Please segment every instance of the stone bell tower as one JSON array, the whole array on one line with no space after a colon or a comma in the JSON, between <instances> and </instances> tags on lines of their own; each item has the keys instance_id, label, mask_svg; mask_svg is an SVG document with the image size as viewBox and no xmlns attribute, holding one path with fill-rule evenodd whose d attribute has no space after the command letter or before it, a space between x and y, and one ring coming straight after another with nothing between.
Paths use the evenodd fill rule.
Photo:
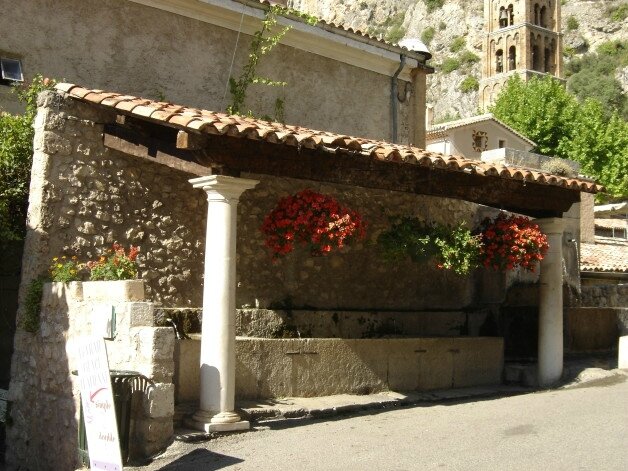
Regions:
<instances>
[{"instance_id":1,"label":"stone bell tower","mask_svg":"<svg viewBox=\"0 0 628 471\"><path fill-rule=\"evenodd\" d=\"M483 47L482 78L480 84L480 108L484 110L493 103L505 83L514 74L518 74L525 82L536 76L550 75L562 79L563 73L561 19L561 0L484 0L485 29L486 33Z\"/></svg>"}]
</instances>

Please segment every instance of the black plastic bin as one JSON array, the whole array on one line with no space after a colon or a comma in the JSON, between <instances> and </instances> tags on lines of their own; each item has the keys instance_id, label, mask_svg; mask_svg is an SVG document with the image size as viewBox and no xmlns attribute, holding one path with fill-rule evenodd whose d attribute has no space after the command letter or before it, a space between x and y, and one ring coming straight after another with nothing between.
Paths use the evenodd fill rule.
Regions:
<instances>
[{"instance_id":1,"label":"black plastic bin","mask_svg":"<svg viewBox=\"0 0 628 471\"><path fill-rule=\"evenodd\" d=\"M126 370L110 370L110 374L117 425L120 442L122 460L123 464L128 464L130 457L130 427L132 411L132 399L134 391L145 391L150 381L139 372ZM80 413L80 418L78 438L78 450L79 460L81 464L89 466L89 453L83 413L83 408L81 402Z\"/></svg>"}]
</instances>

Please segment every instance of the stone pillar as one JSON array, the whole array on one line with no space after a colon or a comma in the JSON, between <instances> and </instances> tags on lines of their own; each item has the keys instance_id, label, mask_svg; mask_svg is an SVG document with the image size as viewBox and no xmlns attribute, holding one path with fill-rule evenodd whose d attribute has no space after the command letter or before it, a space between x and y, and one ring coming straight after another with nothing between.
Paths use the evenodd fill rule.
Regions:
<instances>
[{"instance_id":1,"label":"stone pillar","mask_svg":"<svg viewBox=\"0 0 628 471\"><path fill-rule=\"evenodd\" d=\"M535 221L548 238L549 248L545 257L540 263L539 327L538 334L538 380L539 386L548 386L556 382L561 378L563 366L563 302L562 279L563 268L562 255L562 238L564 226L564 221L559 218L548 218Z\"/></svg>"},{"instance_id":2,"label":"stone pillar","mask_svg":"<svg viewBox=\"0 0 628 471\"><path fill-rule=\"evenodd\" d=\"M413 93L411 97L412 121L410 137L410 144L416 147L425 148L426 142L426 138L425 134L426 128L426 92L427 88L426 83L426 71L416 68L411 71Z\"/></svg>"},{"instance_id":3,"label":"stone pillar","mask_svg":"<svg viewBox=\"0 0 628 471\"><path fill-rule=\"evenodd\" d=\"M237 209L240 195L246 190L255 187L259 181L218 175L190 179L194 188L202 188L208 194L208 203L204 274L202 331L200 362L200 408L192 417L190 425L205 432L245 430L251 426L244 420L234 411L235 393L235 296L236 280L235 276Z\"/></svg>"}]
</instances>

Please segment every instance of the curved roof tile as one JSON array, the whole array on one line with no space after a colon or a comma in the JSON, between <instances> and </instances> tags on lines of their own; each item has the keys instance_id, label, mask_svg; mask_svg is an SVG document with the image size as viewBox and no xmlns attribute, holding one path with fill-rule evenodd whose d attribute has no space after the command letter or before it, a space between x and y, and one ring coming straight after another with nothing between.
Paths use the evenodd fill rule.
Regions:
<instances>
[{"instance_id":1,"label":"curved roof tile","mask_svg":"<svg viewBox=\"0 0 628 471\"><path fill-rule=\"evenodd\" d=\"M187 107L120 94L87 89L70 83L61 83L56 86L57 90L77 99L115 110L133 116L181 129L208 134L233 136L238 138L254 140L263 140L269 143L310 148L324 147L347 152L358 152L363 155L378 159L458 172L471 172L477 175L512 179L546 185L561 186L570 189L592 193L603 191L603 187L587 180L568 178L528 169L472 160L459 156L450 156L428 151L411 146L392 144L387 142L310 129L304 127L290 125Z\"/></svg>"}]
</instances>

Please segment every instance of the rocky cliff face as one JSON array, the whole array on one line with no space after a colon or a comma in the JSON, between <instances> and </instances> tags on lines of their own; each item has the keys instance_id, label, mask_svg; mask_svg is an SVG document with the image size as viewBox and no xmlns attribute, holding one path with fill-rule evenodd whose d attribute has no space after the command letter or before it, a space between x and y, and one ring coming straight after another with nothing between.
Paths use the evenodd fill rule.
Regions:
<instances>
[{"instance_id":1,"label":"rocky cliff face","mask_svg":"<svg viewBox=\"0 0 628 471\"><path fill-rule=\"evenodd\" d=\"M481 75L480 64L484 34L484 0L478 0L395 0L292 0L293 7L332 22L338 23L383 37L394 43L403 38L421 38L428 46L433 55L432 63L436 68L436 73L429 77L427 101L434 106L435 122L474 115L478 112L478 95L472 77L479 80ZM601 43L613 40L628 40L628 19L611 18L613 10L623 5L628 9L628 3L624 0L562 0L562 22L565 50L569 56L574 57L594 50ZM616 71L624 90L628 90L628 67ZM436 5L431 11L428 5Z\"/></svg>"}]
</instances>

